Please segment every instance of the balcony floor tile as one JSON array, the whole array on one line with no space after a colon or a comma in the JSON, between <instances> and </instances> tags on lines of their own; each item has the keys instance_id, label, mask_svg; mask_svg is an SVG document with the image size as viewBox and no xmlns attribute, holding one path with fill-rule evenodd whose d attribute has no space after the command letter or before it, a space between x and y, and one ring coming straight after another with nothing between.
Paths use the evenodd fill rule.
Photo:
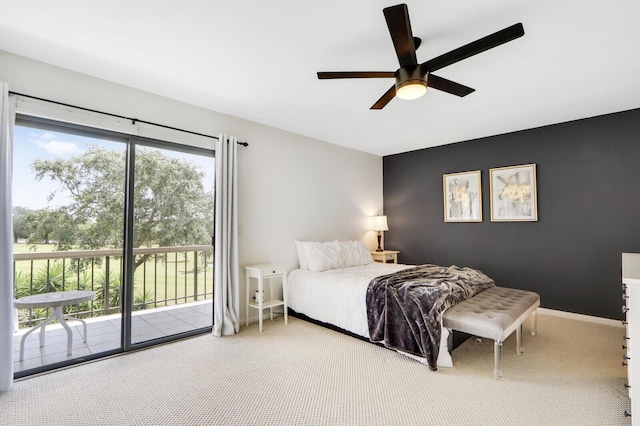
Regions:
<instances>
[{"instance_id":1,"label":"balcony floor tile","mask_svg":"<svg viewBox=\"0 0 640 426\"><path fill-rule=\"evenodd\" d=\"M72 355L68 356L66 352L67 346L67 334L65 329L58 323L46 325L45 344L43 348L39 347L39 330L35 331L27 337L25 344L24 361L19 361L20 339L30 328L24 328L14 334L14 371L18 372L41 367L50 364L69 360L116 349L121 348L121 317L119 313L106 316L95 317L87 319L87 343L83 341L81 336L82 326L80 322L74 321L69 321L73 334ZM183 332L211 326L213 305L211 300L180 305L135 311L132 317L132 343L139 343Z\"/></svg>"}]
</instances>

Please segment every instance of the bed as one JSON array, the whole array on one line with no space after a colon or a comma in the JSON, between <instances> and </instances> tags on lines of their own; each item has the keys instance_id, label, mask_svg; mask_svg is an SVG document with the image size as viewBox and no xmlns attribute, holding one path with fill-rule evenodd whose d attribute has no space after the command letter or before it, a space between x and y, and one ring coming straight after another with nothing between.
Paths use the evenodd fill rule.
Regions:
<instances>
[{"instance_id":1,"label":"bed","mask_svg":"<svg viewBox=\"0 0 640 426\"><path fill-rule=\"evenodd\" d=\"M376 321L391 315L386 306L381 308L373 308L375 299L390 299L384 292L394 284L390 283L395 277L400 284L402 280L415 281L416 274L426 269L431 273L430 282L444 282L440 278L447 276L445 287L449 288L451 268L455 268L456 278L466 273L479 274L481 285L475 286L470 290L466 288L456 293L455 297L448 297L446 307L468 298L494 285L492 280L480 272L468 268L444 267L433 265L411 265L375 263L362 243L358 241L303 242L295 241L300 267L290 272L287 279L287 304L290 309L313 320L331 325L356 335L387 346L428 365L431 369L453 366L448 348L449 331L438 324L438 341L432 344L436 347L435 355L391 344L379 335L380 328ZM384 291L376 295L371 291L376 286ZM433 315L437 322L441 322L441 311ZM402 296L409 299L415 298L415 294ZM417 334L414 329L407 334ZM435 338L429 333L425 333L428 337ZM433 278L434 271L438 277ZM406 308L398 307L398 311ZM376 313L371 310L379 309ZM371 336L372 329L375 336Z\"/></svg>"}]
</instances>

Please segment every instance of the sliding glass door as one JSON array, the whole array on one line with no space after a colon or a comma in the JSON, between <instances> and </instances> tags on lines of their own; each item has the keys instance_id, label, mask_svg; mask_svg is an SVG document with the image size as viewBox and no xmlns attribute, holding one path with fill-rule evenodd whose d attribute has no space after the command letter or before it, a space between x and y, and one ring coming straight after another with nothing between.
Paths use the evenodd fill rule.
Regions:
<instances>
[{"instance_id":1,"label":"sliding glass door","mask_svg":"<svg viewBox=\"0 0 640 426\"><path fill-rule=\"evenodd\" d=\"M121 350L121 271L124 237L125 178L127 139L77 132L61 127L40 123L20 121L14 130L13 222L14 228L14 290L16 311L14 317L14 370L18 375L25 371L37 371L81 359ZM67 316L79 319L68 319L63 322L54 316L56 309ZM50 319L45 328L39 326Z\"/></svg>"},{"instance_id":2,"label":"sliding glass door","mask_svg":"<svg viewBox=\"0 0 640 426\"><path fill-rule=\"evenodd\" d=\"M211 243L213 224L213 158L161 148L137 145L135 152L134 168L132 258L131 267L134 285L131 341L135 344L212 326L213 256ZM147 308L154 308L150 314Z\"/></svg>"},{"instance_id":3,"label":"sliding glass door","mask_svg":"<svg viewBox=\"0 0 640 426\"><path fill-rule=\"evenodd\" d=\"M187 335L209 330L212 325L213 257L211 241L213 226L213 157L211 152L151 141L81 127L19 117L14 133L14 184L13 193L15 314L14 319L14 371L18 377Z\"/></svg>"}]
</instances>

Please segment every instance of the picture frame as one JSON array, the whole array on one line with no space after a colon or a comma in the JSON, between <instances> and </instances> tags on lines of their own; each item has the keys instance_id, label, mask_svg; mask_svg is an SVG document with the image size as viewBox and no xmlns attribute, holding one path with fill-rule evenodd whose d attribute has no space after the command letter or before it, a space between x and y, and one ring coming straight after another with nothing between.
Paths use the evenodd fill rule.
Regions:
<instances>
[{"instance_id":1,"label":"picture frame","mask_svg":"<svg viewBox=\"0 0 640 426\"><path fill-rule=\"evenodd\" d=\"M536 164L526 164L514 166L495 168L489 170L490 188L491 222L538 221L537 200L537 187Z\"/></svg>"},{"instance_id":2,"label":"picture frame","mask_svg":"<svg viewBox=\"0 0 640 426\"><path fill-rule=\"evenodd\" d=\"M445 174L443 176L443 190L444 222L482 222L482 203L481 170Z\"/></svg>"}]
</instances>

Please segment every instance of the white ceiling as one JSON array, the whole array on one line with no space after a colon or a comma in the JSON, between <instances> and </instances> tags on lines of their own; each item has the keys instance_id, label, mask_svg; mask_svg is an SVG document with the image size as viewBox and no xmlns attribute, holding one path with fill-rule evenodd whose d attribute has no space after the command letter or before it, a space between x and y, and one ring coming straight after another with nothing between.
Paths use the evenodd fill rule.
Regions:
<instances>
[{"instance_id":1,"label":"white ceiling","mask_svg":"<svg viewBox=\"0 0 640 426\"><path fill-rule=\"evenodd\" d=\"M407 0L414 35L424 40L417 54L419 63L521 21L525 28L525 36L445 68L436 73L477 90L463 99L433 89L414 102L394 99L381 112L368 109L393 83L392 79L317 80L316 71L395 71L399 66L381 9L397 3L392 0L254 1L180 0L22 1L0 0L0 49L274 127L379 155L392 154L640 107L640 24L640 3L636 0L482 0Z\"/></svg>"}]
</instances>

